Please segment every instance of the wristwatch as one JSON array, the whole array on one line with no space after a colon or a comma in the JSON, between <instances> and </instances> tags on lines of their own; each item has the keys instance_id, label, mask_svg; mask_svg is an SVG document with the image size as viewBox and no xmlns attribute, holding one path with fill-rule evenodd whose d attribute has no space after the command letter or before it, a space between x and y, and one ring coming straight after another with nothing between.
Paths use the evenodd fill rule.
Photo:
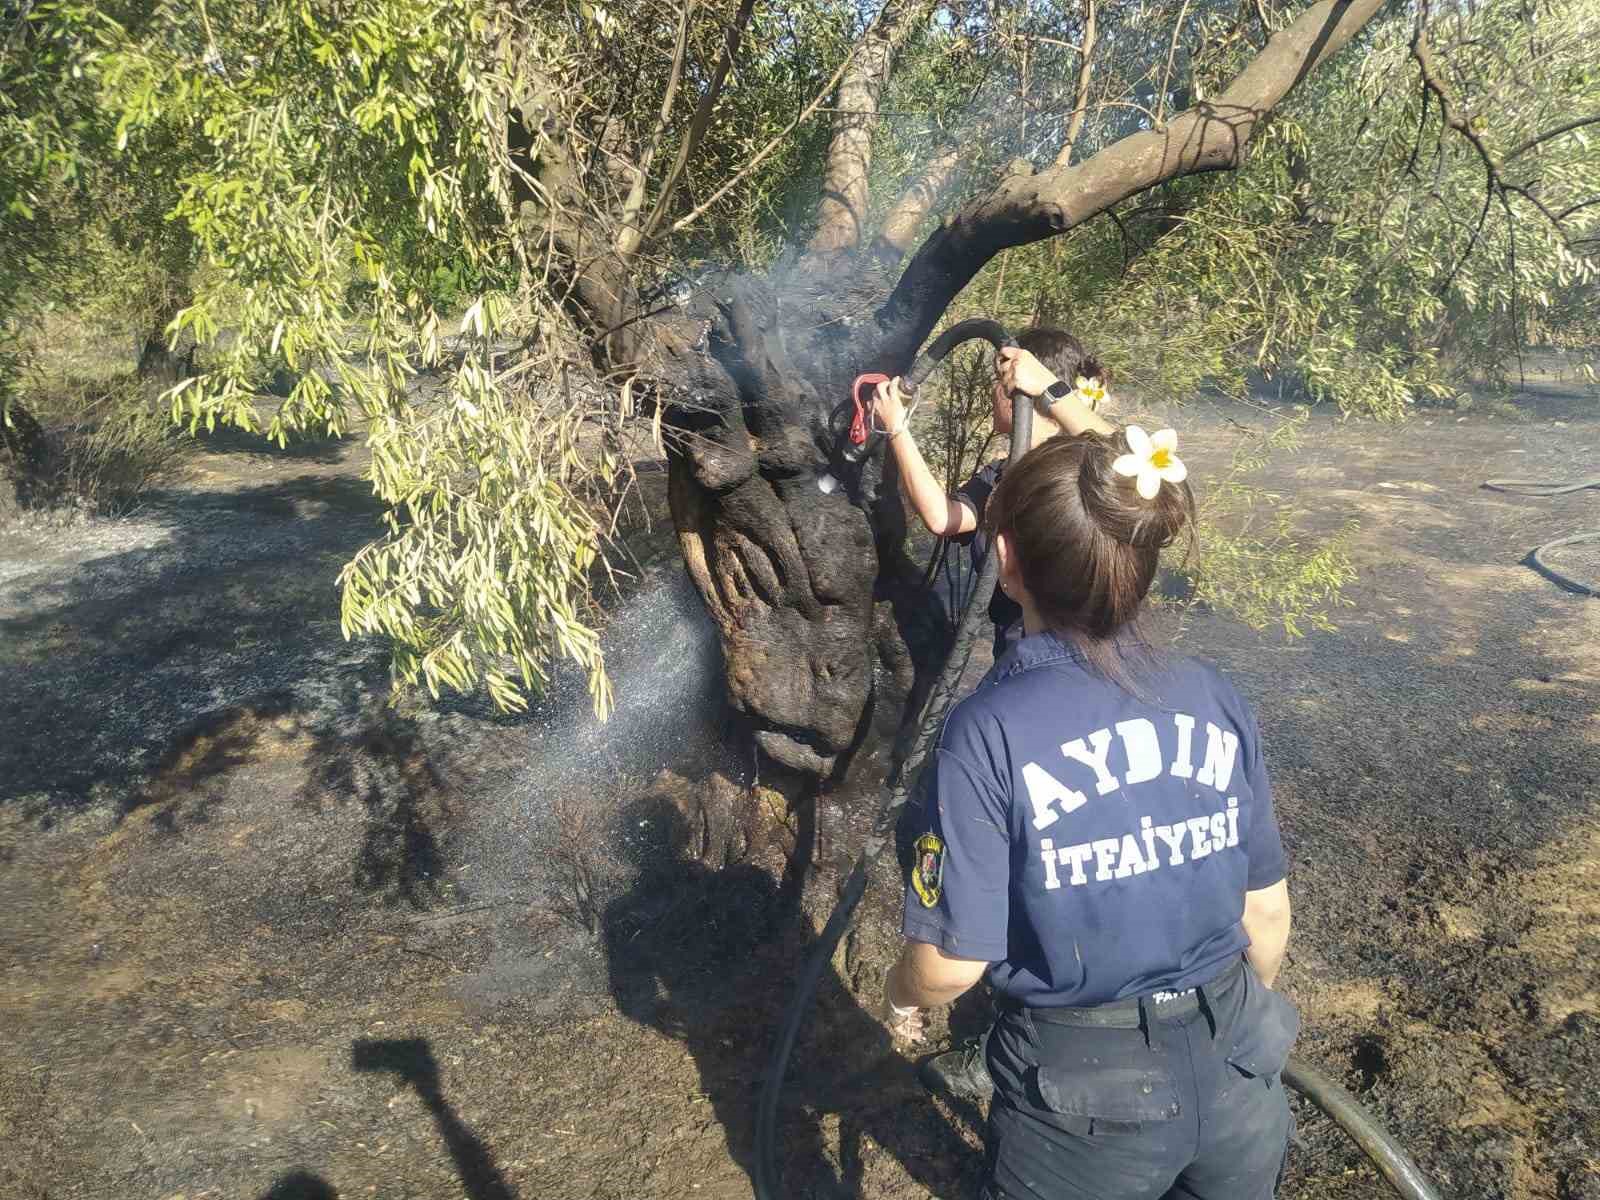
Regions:
<instances>
[{"instance_id":1,"label":"wristwatch","mask_svg":"<svg viewBox=\"0 0 1600 1200\"><path fill-rule=\"evenodd\" d=\"M1034 398L1034 408L1042 414L1048 415L1051 407L1055 401L1062 400L1073 394L1074 388L1064 381L1058 379L1047 387L1043 392Z\"/></svg>"}]
</instances>

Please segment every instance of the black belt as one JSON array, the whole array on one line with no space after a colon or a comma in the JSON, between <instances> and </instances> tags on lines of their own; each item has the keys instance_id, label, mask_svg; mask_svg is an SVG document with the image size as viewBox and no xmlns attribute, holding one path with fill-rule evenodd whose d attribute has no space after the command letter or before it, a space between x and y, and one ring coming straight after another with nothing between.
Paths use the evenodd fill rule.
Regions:
<instances>
[{"instance_id":1,"label":"black belt","mask_svg":"<svg viewBox=\"0 0 1600 1200\"><path fill-rule=\"evenodd\" d=\"M1198 1010L1207 999L1225 994L1242 975L1246 967L1241 957L1213 978L1182 992L1158 992L1128 997L1096 1006L1079 1008L1027 1006L1008 998L1002 1006L1011 1013L1024 1012L1033 1022L1080 1027L1140 1029L1147 1015L1165 1019L1181 1017Z\"/></svg>"}]
</instances>

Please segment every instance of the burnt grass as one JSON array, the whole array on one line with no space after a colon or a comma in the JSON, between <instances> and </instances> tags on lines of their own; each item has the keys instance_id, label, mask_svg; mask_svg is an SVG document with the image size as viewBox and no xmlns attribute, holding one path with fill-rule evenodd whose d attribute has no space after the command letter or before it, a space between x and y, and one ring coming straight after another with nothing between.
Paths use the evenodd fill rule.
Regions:
<instances>
[{"instance_id":1,"label":"burnt grass","mask_svg":"<svg viewBox=\"0 0 1600 1200\"><path fill-rule=\"evenodd\" d=\"M282 452L235 437L199 449L188 478L124 521L12 526L0 540L0 1197L317 1198L745 1197L761 1073L796 964L833 896L831 867L854 851L847 833L829 837L807 887L783 871L781 847L720 870L675 858L674 777L739 771L702 750L723 715L698 692L685 699L684 737L628 755L573 738L572 697L515 720L458 701L386 707L382 652L338 634L337 568L380 528L355 449L342 443ZM1600 1198L1600 813L1600 602L1563 592L1521 562L1536 543L1600 523L1600 494L1531 501L1480 490L1486 475L1566 479L1600 458L1600 410L1575 385L1537 377L1512 411L1422 414L1399 428L1313 418L1304 449L1276 457L1263 479L1318 532L1360 521L1351 546L1361 574L1333 631L1290 641L1199 611L1183 622L1182 646L1220 661L1259 708L1291 864L1297 923L1283 985L1306 1016L1300 1053L1338 1076L1407 1146L1448 1197ZM780 1149L789 1196L967 1197L977 1179L980 1112L929 1100L866 1009L895 945L893 868L827 978L791 1072ZM1320 1199L1385 1195L1385 1185L1328 1121L1298 1103L1299 1138L1281 1195ZM1269 418L1261 408L1189 408L1173 418L1198 479ZM593 813L595 847L580 879L547 814ZM521 874L484 875L485 847L500 837Z\"/></svg>"}]
</instances>

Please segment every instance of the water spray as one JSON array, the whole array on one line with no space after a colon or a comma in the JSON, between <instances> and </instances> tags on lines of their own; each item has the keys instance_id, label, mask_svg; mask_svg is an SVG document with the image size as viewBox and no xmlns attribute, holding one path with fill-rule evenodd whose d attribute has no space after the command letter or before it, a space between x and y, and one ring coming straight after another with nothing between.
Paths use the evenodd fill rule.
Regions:
<instances>
[{"instance_id":1,"label":"water spray","mask_svg":"<svg viewBox=\"0 0 1600 1200\"><path fill-rule=\"evenodd\" d=\"M920 774L967 669L995 587L999 554L987 553L963 612L949 657L920 712L912 748L882 794L872 828L846 880L835 909L802 968L765 1073L756 1116L754 1185L757 1200L780 1200L776 1147L779 1098L798 1035L833 955L867 889L869 866L893 840L895 824ZM1408 1155L1347 1091L1321 1072L1292 1057L1282 1073L1282 1081L1317 1105L1357 1143L1404 1200L1441 1200L1440 1195ZM955 346L970 340L985 340L997 350L1019 345L998 321L975 318L953 325L923 350L902 380L902 390L913 395ZM863 375L853 385L854 416L842 456L857 464L879 448L882 435L862 398L862 390L885 380L883 376ZM1034 399L1020 390L1012 394L1013 414L1010 453L1015 462L1030 448Z\"/></svg>"}]
</instances>

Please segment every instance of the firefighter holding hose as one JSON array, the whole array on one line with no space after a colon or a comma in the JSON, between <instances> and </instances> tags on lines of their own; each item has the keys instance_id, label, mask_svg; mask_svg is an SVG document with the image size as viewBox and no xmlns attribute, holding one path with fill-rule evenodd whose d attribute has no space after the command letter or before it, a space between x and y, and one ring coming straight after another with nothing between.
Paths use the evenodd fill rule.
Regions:
<instances>
[{"instance_id":1,"label":"firefighter holding hose","mask_svg":"<svg viewBox=\"0 0 1600 1200\"><path fill-rule=\"evenodd\" d=\"M913 508L928 532L970 548L974 573L980 569L989 549L989 536L983 525L986 506L1008 463L1003 457L985 464L952 495L945 492L926 463L909 428L908 414L898 378L878 384L874 396L875 417L888 432L888 444ZM1033 447L1060 433L1078 433L1090 428L1108 434L1113 427L1096 414L1106 402L1105 373L1097 359L1086 354L1078 340L1062 329L1038 325L1019 334L1016 343L1053 375L1064 376L1039 397L1030 439ZM1008 644L1021 636L1022 614L1015 601L996 589L987 612L994 625L994 652L997 658ZM993 427L998 435L1009 437L1012 429L1012 397L998 373L991 396ZM996 364L1000 367L1015 350L1006 350Z\"/></svg>"},{"instance_id":2,"label":"firefighter holding hose","mask_svg":"<svg viewBox=\"0 0 1600 1200\"><path fill-rule=\"evenodd\" d=\"M1291 925L1284 859L1256 718L1230 682L1210 664L1159 655L1141 633L1139 619L1162 549L1192 530L1194 504L1173 432L1112 427L1093 415L1008 465L985 506L999 561L999 589L1021 609L1022 632L972 694L950 710L922 788L905 815L916 849L905 904L903 953L886 979L885 1018L898 1036L920 1037L922 1009L951 1001L987 975L1000 1013L968 1078L995 1089L986 1135L985 1200L1266 1200L1275 1193L1291 1122L1280 1075L1299 1027L1295 1006L1273 989ZM1002 385L1038 398L1062 389L1055 375L1028 352L1012 349L997 360Z\"/></svg>"}]
</instances>

